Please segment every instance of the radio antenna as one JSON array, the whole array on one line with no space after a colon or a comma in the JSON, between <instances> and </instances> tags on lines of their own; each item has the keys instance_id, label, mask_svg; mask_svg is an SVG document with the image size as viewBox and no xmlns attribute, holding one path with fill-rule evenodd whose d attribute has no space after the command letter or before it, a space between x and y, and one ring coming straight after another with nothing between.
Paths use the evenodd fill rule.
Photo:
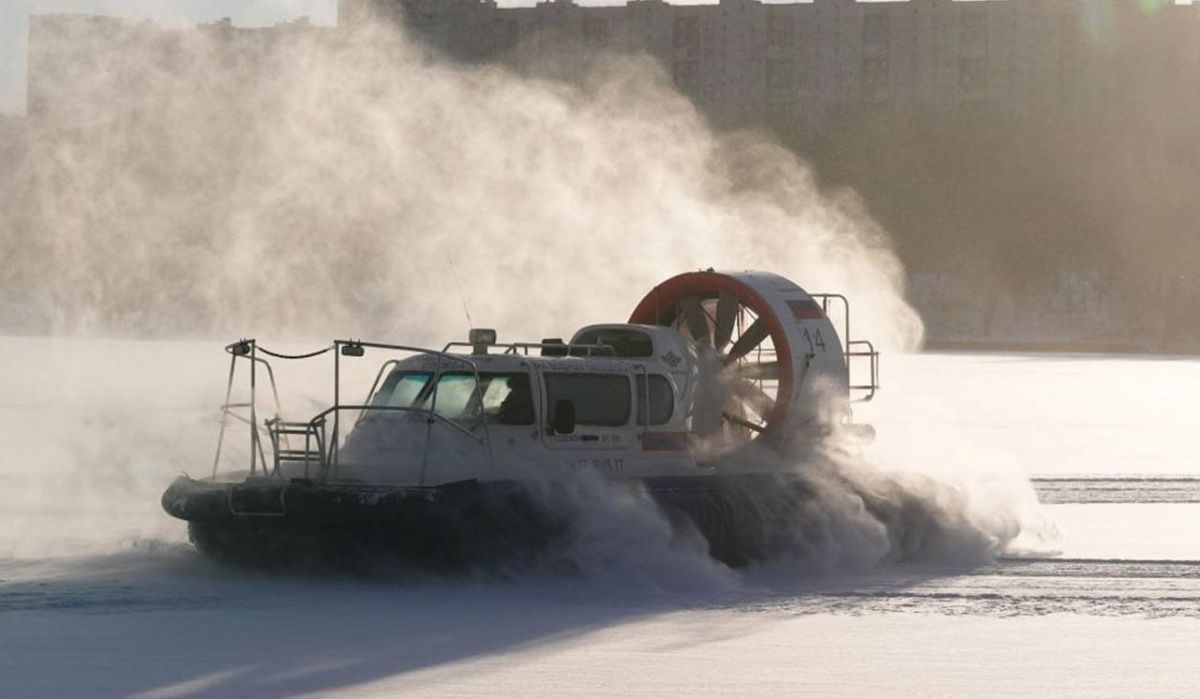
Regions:
<instances>
[{"instance_id":1,"label":"radio antenna","mask_svg":"<svg viewBox=\"0 0 1200 699\"><path fill-rule=\"evenodd\" d=\"M452 261L447 264L457 291L459 295L468 324L468 331L470 331L474 326L464 294L458 279L456 271Z\"/></svg>"}]
</instances>

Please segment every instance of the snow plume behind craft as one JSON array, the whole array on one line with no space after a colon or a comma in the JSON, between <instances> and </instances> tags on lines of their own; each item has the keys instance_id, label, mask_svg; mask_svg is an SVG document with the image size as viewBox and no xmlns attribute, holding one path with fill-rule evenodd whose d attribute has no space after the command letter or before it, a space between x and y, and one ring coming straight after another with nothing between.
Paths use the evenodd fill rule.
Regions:
<instances>
[{"instance_id":1,"label":"snow plume behind craft","mask_svg":"<svg viewBox=\"0 0 1200 699\"><path fill-rule=\"evenodd\" d=\"M812 289L841 291L854 299L856 327L889 352L919 346L922 324L903 296L903 272L884 235L851 192L821 192L808 168L792 154L755 134L715 134L671 86L660 67L642 57L590 55L573 81L501 67L463 67L433 57L388 23L297 33L249 46L227 32L114 23L98 33L76 18L46 18L61 31L39 33L44 55L66 62L49 84L0 175L0 322L9 329L80 338L51 341L50 353L19 340L4 371L17 373L29 358L57 362L23 378L46 404L5 423L15 436L39 435L3 476L21 486L21 506L5 510L3 555L33 556L110 550L144 538L182 540L183 529L157 510L158 493L178 472L205 473L216 426L210 407L219 400L220 350L187 345L187 359L165 359L149 342L96 343L85 336L378 336L395 341L437 344L464 336L463 300L478 324L499 327L503 339L564 334L586 322L625 319L638 293L677 272L696 267L770 268ZM601 569L638 541L633 562L659 560L649 551L677 545L648 501L637 498L585 506L579 560L582 571ZM910 540L865 511L855 492L834 490L817 505L830 523L816 551L834 564L866 565L893 557L891 542ZM908 489L905 496L928 505L987 555L1003 543L1009 529L984 526L943 490ZM88 507L63 496L62 483L75 484Z\"/></svg>"},{"instance_id":2,"label":"snow plume behind craft","mask_svg":"<svg viewBox=\"0 0 1200 699\"><path fill-rule=\"evenodd\" d=\"M142 24L97 29L84 18L50 17L35 21L39 76L25 141L4 174L0 232L0 322L25 329L127 335L373 335L428 343L463 337L465 327L456 276L476 324L500 329L501 339L567 332L589 321L626 319L639 292L678 272L703 267L739 269L767 267L816 291L837 290L856 300L858 326L889 350L918 346L922 324L903 296L903 272L886 238L851 192L821 192L803 161L754 134L714 134L656 64L644 57L593 55L570 80L495 66L462 66L430 54L385 20L350 29L312 28L262 40L219 29L165 30Z\"/></svg>"},{"instance_id":3,"label":"snow plume behind craft","mask_svg":"<svg viewBox=\"0 0 1200 699\"><path fill-rule=\"evenodd\" d=\"M805 576L859 573L885 563L906 562L939 566L970 566L993 561L1021 533L1023 516L1036 522L1036 502L1031 491L1013 478L1014 489L1001 497L983 497L967 488L968 480L942 481L921 473L885 468L853 456L827 454L773 467L787 469L777 491L753 490L745 498L729 500L736 508L722 511L726 528L741 528L746 538L755 540L755 555L741 562L753 580L757 568L782 569ZM558 499L548 504L570 516L571 536L565 549L552 552L547 560L558 569L584 573L590 577L615 575L645 579L660 588L683 590L724 588L734 585L740 578L708 556L708 544L681 518L668 518L642 489L587 478L551 490ZM717 464L715 468L742 467L744 463Z\"/></svg>"}]
</instances>

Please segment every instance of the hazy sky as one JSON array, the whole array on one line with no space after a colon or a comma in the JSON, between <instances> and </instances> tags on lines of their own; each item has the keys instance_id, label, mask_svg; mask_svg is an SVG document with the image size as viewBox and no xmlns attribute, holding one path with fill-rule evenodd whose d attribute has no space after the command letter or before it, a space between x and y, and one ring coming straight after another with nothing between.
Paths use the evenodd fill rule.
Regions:
<instances>
[{"instance_id":1,"label":"hazy sky","mask_svg":"<svg viewBox=\"0 0 1200 699\"><path fill-rule=\"evenodd\" d=\"M0 0L0 113L24 112L28 15L37 12L70 12L117 15L152 19L163 24L193 24L231 16L238 25L253 25L272 24L292 17L307 15L322 23L334 23L336 0Z\"/></svg>"}]
</instances>

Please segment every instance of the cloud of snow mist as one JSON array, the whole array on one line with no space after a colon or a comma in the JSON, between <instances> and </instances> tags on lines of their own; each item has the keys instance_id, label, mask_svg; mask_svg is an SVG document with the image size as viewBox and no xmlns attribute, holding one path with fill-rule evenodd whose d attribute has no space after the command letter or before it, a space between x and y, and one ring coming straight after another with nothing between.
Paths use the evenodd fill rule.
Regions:
<instances>
[{"instance_id":1,"label":"cloud of snow mist","mask_svg":"<svg viewBox=\"0 0 1200 699\"><path fill-rule=\"evenodd\" d=\"M0 490L5 494L0 513L0 557L21 559L112 553L152 540L184 542L187 532L163 513L158 501L165 484L182 472L203 473L210 462L218 425L213 407L220 401L221 352L217 343L193 343L0 337L0 437L6 445L6 458L0 461Z\"/></svg>"},{"instance_id":2,"label":"cloud of snow mist","mask_svg":"<svg viewBox=\"0 0 1200 699\"><path fill-rule=\"evenodd\" d=\"M51 20L34 21L31 116L26 143L0 209L0 306L9 324L72 333L329 336L340 333L435 343L464 335L466 322L452 276L457 276L475 324L497 326L502 338L565 335L584 322L622 321L645 291L667 277L697 267L768 268L815 290L837 290L855 299L857 327L889 349L916 346L922 334L919 319L903 298L903 273L885 237L851 192L821 193L804 163L782 148L756 136L714 134L650 59L612 56L592 60L578 82L521 75L501 67L463 67L429 56L386 21L351 31L300 27L272 38L231 29L171 31L145 25L59 30Z\"/></svg>"},{"instance_id":3,"label":"cloud of snow mist","mask_svg":"<svg viewBox=\"0 0 1200 699\"><path fill-rule=\"evenodd\" d=\"M666 277L695 267L764 268L792 278L808 289L846 293L854 303L856 329L888 351L919 345L922 324L903 296L903 273L883 233L850 192L821 192L802 160L754 134L714 134L648 58L596 56L578 82L518 74L503 67L457 67L427 54L390 25L378 24L354 33L302 29L272 37L221 29L166 31L147 25L114 25L102 29L39 30L31 70L59 65L43 74L16 157L4 164L0 211L0 323L60 335L358 337L436 344L465 335L464 299L476 324L496 326L504 339L566 335L582 323L624 319L645 291ZM46 432L36 455L53 468L31 474L15 464L2 475L24 483L7 555L91 552L145 537L181 538L183 527L158 511L158 494L180 470L202 475L209 465L224 358L214 346L204 359L137 361L149 344L111 363L113 347L80 339L70 343L71 381L57 375L56 354L31 358L53 382L46 399L55 404L82 390L93 399L35 422ZM921 507L945 533L935 545L992 551L1005 530L962 524L961 501L932 484L900 485L841 463L819 479L816 521L827 521L813 554L842 566L887 560L910 551L911 536L889 524ZM722 585L725 575L669 528L648 498L630 493L602 498L583 513L572 558L583 572L603 570L619 559L661 583L692 574ZM50 520L69 523L82 537L58 536ZM186 407L180 420L166 410L174 396Z\"/></svg>"},{"instance_id":4,"label":"cloud of snow mist","mask_svg":"<svg viewBox=\"0 0 1200 699\"><path fill-rule=\"evenodd\" d=\"M899 562L958 567L989 563L1002 554L1052 554L1051 540L1058 538L1025 473L998 459L980 459L970 445L959 442L951 423L931 416L926 426L916 434L888 434L892 425L882 426L886 438L865 448L851 432L840 431L823 438L800 439L784 449L752 447L731 453L711 463L717 474L756 473L740 487L728 480L711 513L722 520L721 530L733 538L713 543L712 555L749 565L750 583L760 578L753 572L761 566L804 576L862 572L882 564ZM568 546L557 554L571 569L593 575L620 575L669 589L718 590L740 585L745 578L708 557L709 545L680 513L656 502L644 489L626 484L609 484L591 472L547 490L544 506L566 515L572 526Z\"/></svg>"},{"instance_id":5,"label":"cloud of snow mist","mask_svg":"<svg viewBox=\"0 0 1200 699\"><path fill-rule=\"evenodd\" d=\"M696 531L666 514L644 487L636 483L610 481L596 471L580 470L557 478L532 476L530 490L537 504L566 524L564 537L537 559L529 562L531 570L558 575L580 576L596 582L612 581L624 589L668 593L705 593L732 590L741 586L741 576L709 556L706 542Z\"/></svg>"},{"instance_id":6,"label":"cloud of snow mist","mask_svg":"<svg viewBox=\"0 0 1200 699\"><path fill-rule=\"evenodd\" d=\"M1022 531L1022 521L1012 499L983 503L974 485L962 480L937 478L923 472L904 469L860 455L832 452L810 457L797 465L798 472L814 496L805 502L790 534L790 554L816 571L860 571L885 562L907 561L970 565L994 560ZM1034 497L1026 484L1026 495Z\"/></svg>"}]
</instances>

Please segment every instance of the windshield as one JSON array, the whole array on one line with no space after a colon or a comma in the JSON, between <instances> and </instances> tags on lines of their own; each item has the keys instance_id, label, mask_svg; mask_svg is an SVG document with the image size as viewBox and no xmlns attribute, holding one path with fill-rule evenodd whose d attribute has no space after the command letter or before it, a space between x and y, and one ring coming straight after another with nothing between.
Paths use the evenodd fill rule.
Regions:
<instances>
[{"instance_id":1,"label":"windshield","mask_svg":"<svg viewBox=\"0 0 1200 699\"><path fill-rule=\"evenodd\" d=\"M372 406L403 407L410 407L414 406L419 396L432 377L430 372L409 372L396 370L390 374L371 402Z\"/></svg>"},{"instance_id":2,"label":"windshield","mask_svg":"<svg viewBox=\"0 0 1200 699\"><path fill-rule=\"evenodd\" d=\"M394 370L370 403L375 406L428 408L447 418L457 420L477 420L481 417L500 425L530 425L535 421L529 375L525 373L479 373L480 385L477 390L475 373L449 372L441 374L434 387L432 372Z\"/></svg>"}]
</instances>

